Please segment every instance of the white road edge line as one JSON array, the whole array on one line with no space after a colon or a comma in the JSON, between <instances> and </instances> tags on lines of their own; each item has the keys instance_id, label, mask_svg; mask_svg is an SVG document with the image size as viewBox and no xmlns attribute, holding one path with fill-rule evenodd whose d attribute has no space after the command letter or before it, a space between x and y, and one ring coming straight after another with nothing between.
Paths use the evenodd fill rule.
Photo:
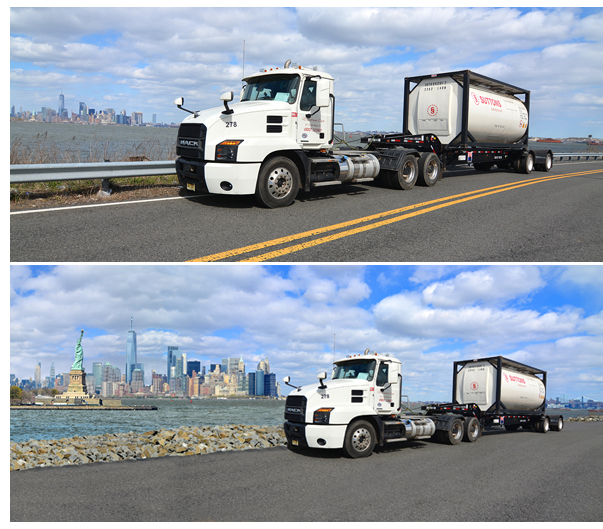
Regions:
<instances>
[{"instance_id":1,"label":"white road edge line","mask_svg":"<svg viewBox=\"0 0 603 529\"><path fill-rule=\"evenodd\" d=\"M187 199L200 197L205 195L192 195L184 197L179 196L177 197L167 197L152 199L144 199L133 201L122 201L97 204L91 204L60 207L56 208L38 209L23 211L10 212L10 215L26 214L33 213L42 213L56 211L61 211L73 209L89 208L98 207L119 205L134 204L146 202L182 199Z\"/></svg>"}]
</instances>

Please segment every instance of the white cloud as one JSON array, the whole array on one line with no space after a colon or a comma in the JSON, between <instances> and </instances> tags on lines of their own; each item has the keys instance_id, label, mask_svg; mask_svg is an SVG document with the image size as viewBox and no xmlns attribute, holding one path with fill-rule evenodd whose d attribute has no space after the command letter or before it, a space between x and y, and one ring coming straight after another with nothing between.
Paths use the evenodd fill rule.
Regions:
<instances>
[{"instance_id":1,"label":"white cloud","mask_svg":"<svg viewBox=\"0 0 603 529\"><path fill-rule=\"evenodd\" d=\"M603 18L601 11L582 17L579 9L536 9L525 12L515 8L316 8L176 8L11 8L11 60L16 62L15 69L34 70L39 76L50 70L76 81L87 75L102 75L102 93L112 93L118 84L126 86L131 98L128 107L138 106L147 113L170 114L169 102L177 95L184 95L199 108L214 106L220 92L238 88L243 70L243 45L245 41L245 73L255 72L261 67L282 65L286 59L325 69L335 76L338 117L346 122L347 130L384 128L390 130L401 129L403 80L405 76L463 69L471 69L531 90L533 107L532 134L554 134L553 127L564 127L547 120L551 116L581 124L602 107L600 99L603 72L591 66L599 61L602 51L599 27ZM35 81L35 76L20 74L13 83L13 105L35 108L40 102L19 91L24 86L16 81ZM99 106L85 78L74 93L74 99ZM63 81L58 77L43 86L55 100Z\"/></svg>"},{"instance_id":2,"label":"white cloud","mask_svg":"<svg viewBox=\"0 0 603 529\"><path fill-rule=\"evenodd\" d=\"M125 362L125 343L131 315L138 338L139 362L145 363L145 371L165 372L165 355L168 345L177 345L192 359L200 359L204 366L227 357L243 357L249 370L266 356L279 379L289 374L296 384L314 383L317 371L330 370L332 360L368 349L398 357L403 363L405 391L414 399L449 399L452 361L500 354L549 371L553 395L581 392L603 397L595 379L603 374L603 311L587 312L579 302L572 304L567 297L553 309L535 304L531 298L542 292L548 306L558 283L572 293L582 290L572 282L558 282L565 269L559 267L499 266L438 268L431 277L416 267L312 266L223 265L186 265L65 265L49 268L11 267L10 371L22 379L31 377L39 360L46 375L53 361L57 372L68 372L80 328L86 328L83 344L87 369L96 361L109 362L121 368ZM397 281L384 281L383 273Z\"/></svg>"}]
</instances>

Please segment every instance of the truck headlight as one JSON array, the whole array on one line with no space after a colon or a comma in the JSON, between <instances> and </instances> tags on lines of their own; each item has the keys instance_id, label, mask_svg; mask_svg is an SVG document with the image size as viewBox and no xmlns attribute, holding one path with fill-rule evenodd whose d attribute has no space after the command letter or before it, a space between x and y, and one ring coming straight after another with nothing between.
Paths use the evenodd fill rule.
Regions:
<instances>
[{"instance_id":1,"label":"truck headlight","mask_svg":"<svg viewBox=\"0 0 603 529\"><path fill-rule=\"evenodd\" d=\"M313 423L322 424L329 424L330 416L331 411L335 408L320 408L314 412Z\"/></svg>"},{"instance_id":2,"label":"truck headlight","mask_svg":"<svg viewBox=\"0 0 603 529\"><path fill-rule=\"evenodd\" d=\"M242 143L243 140L226 140L216 145L216 150L215 157L216 161L229 161L233 162L236 161L237 155L238 146Z\"/></svg>"}]
</instances>

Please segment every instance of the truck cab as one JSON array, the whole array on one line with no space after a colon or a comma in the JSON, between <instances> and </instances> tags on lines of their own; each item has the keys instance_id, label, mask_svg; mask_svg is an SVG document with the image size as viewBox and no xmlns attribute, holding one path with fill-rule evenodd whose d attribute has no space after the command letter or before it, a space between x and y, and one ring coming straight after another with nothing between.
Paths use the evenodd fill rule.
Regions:
<instances>
[{"instance_id":1,"label":"truck cab","mask_svg":"<svg viewBox=\"0 0 603 529\"><path fill-rule=\"evenodd\" d=\"M401 396L402 377L400 361L391 357L372 353L368 349L363 353L335 361L331 380L325 383L326 371L318 375L319 384L295 388L287 398L285 410L285 431L290 448L301 447L343 449L350 457L364 457L371 453L376 444L382 445L389 440L401 440L432 435L435 429L432 422L423 418L407 417L402 421L398 417L402 409ZM288 376L284 382L291 386Z\"/></svg>"},{"instance_id":2,"label":"truck cab","mask_svg":"<svg viewBox=\"0 0 603 529\"><path fill-rule=\"evenodd\" d=\"M300 187L300 176L304 174L308 162L304 154L332 148L334 112L333 79L329 74L286 61L284 68L263 69L259 72L244 78L239 103L232 103L234 96L232 92L227 92L221 96L224 106L201 111L191 111L183 108L184 98L177 98L175 105L192 114L181 123L178 134L176 167L180 185L187 190L195 192L242 195L255 194L266 206L273 207L293 201Z\"/></svg>"}]
</instances>

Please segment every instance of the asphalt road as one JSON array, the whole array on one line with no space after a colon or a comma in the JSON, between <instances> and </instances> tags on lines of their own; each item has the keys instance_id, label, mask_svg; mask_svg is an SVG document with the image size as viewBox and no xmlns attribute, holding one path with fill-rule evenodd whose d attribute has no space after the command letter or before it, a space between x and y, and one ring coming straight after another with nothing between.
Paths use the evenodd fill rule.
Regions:
<instances>
[{"instance_id":1,"label":"asphalt road","mask_svg":"<svg viewBox=\"0 0 603 529\"><path fill-rule=\"evenodd\" d=\"M91 464L68 467L42 468L12 472L10 478L10 520L32 522L158 522L166 521L263 522L499 522L503 521L600 522L603 518L603 480L603 423L566 423L563 432L550 432L545 435L529 431L508 432L502 429L486 432L476 443L451 446L424 441L409 442L374 453L367 459L352 460L345 458L340 451L291 452L284 448L217 453L206 455Z\"/></svg>"},{"instance_id":2,"label":"asphalt road","mask_svg":"<svg viewBox=\"0 0 603 529\"><path fill-rule=\"evenodd\" d=\"M549 173L534 172L529 175L494 170L479 174L473 169L445 173L445 177L432 188L416 186L410 191L396 191L375 185L333 186L321 188L308 195L302 195L289 207L272 210L257 207L252 197L209 196L123 203L11 214L11 262L179 262L196 260L227 261L255 260L273 262L600 262L603 255L601 228L603 224L603 161L558 162Z\"/></svg>"}]
</instances>

